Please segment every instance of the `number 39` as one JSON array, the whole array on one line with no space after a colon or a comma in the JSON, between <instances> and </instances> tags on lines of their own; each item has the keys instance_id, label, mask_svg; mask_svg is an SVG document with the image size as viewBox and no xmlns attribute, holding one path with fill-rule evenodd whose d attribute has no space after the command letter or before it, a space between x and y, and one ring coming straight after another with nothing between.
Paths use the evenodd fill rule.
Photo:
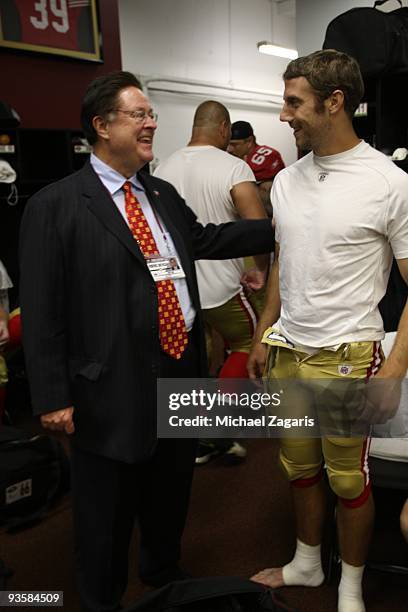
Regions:
<instances>
[{"instance_id":1,"label":"number 39","mask_svg":"<svg viewBox=\"0 0 408 612\"><path fill-rule=\"evenodd\" d=\"M60 0L59 5L59 8L57 0L49 0L49 7L53 16L60 19L60 22L54 21L51 22L51 26L59 33L66 33L69 29L69 23L66 0ZM49 26L49 20L47 4L47 0L42 0L34 3L34 9L39 13L40 17L35 16L31 16L30 19L31 24L37 29L44 30Z\"/></svg>"}]
</instances>

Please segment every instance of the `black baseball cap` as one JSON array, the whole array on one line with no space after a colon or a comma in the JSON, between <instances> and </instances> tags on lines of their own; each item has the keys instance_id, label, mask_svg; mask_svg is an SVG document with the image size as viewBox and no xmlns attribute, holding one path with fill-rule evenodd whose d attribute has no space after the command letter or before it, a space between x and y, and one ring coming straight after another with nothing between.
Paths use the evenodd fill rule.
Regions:
<instances>
[{"instance_id":1,"label":"black baseball cap","mask_svg":"<svg viewBox=\"0 0 408 612\"><path fill-rule=\"evenodd\" d=\"M253 129L250 123L245 121L237 121L231 124L231 140L238 140L245 139L254 134Z\"/></svg>"}]
</instances>

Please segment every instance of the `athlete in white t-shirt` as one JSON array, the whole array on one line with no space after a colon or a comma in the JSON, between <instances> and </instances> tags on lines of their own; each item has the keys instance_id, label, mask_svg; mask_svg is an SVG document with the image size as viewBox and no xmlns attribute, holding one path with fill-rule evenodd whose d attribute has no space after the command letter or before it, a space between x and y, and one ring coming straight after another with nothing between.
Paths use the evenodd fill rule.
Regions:
<instances>
[{"instance_id":1,"label":"athlete in white t-shirt","mask_svg":"<svg viewBox=\"0 0 408 612\"><path fill-rule=\"evenodd\" d=\"M348 55L332 50L323 50L290 62L284 74L284 105L280 117L293 129L297 147L310 153L279 173L274 182L272 195L274 206L277 248L268 286L266 306L260 318L248 364L250 375L254 378L264 367L269 343L269 376L279 378L367 377L376 372L376 379L402 380L408 367L408 306L404 309L393 349L381 367L377 343L384 335L378 304L386 289L393 253L403 277L408 282L408 176L383 155L358 138L353 127L352 118L363 94L363 84L358 64ZM339 589L338 612L365 612L361 583L371 532L374 512L367 463L368 443L365 437L282 439L280 461L292 485L297 525L297 548L293 560L282 568L267 569L255 575L254 580L273 587L292 585L318 586L325 579L321 567L320 550L324 516L324 486L321 477L325 465L330 486L338 496L337 516L342 573ZM377 419L381 421L392 408L392 398L379 395ZM277 333L265 330L277 321Z\"/></svg>"},{"instance_id":2,"label":"athlete in white t-shirt","mask_svg":"<svg viewBox=\"0 0 408 612\"><path fill-rule=\"evenodd\" d=\"M344 342L381 340L384 336L383 323L377 306L386 291L393 253L397 260L408 257L407 185L408 176L383 154L362 140L350 149L336 154L321 156L311 152L281 174L273 189L275 206L276 240L280 246L279 270L283 280L280 286L281 311L278 325L286 337L297 345L307 345L317 348L337 345Z\"/></svg>"},{"instance_id":3,"label":"athlete in white t-shirt","mask_svg":"<svg viewBox=\"0 0 408 612\"><path fill-rule=\"evenodd\" d=\"M266 216L256 190L254 173L245 162L226 153L231 127L228 110L221 104L214 101L206 101L197 108L194 119L192 138L188 146L176 151L156 169L155 175L173 184L195 213L201 223L220 223L234 221L240 218L262 218ZM243 259L233 259L222 261L203 260L196 262L200 299L205 319L209 316L212 325L221 333L232 351L224 367L233 372L229 375L239 378L247 376L246 362L257 316L242 290L241 279L245 269ZM243 315L237 322L238 327L232 333L224 328L230 323L231 312L226 313L220 308L228 304L232 307L238 303ZM268 255L261 255L254 258L258 268L265 272L268 265ZM215 322L213 315L214 311L220 314ZM240 336L246 336L246 341L240 340Z\"/></svg>"},{"instance_id":4,"label":"athlete in white t-shirt","mask_svg":"<svg viewBox=\"0 0 408 612\"><path fill-rule=\"evenodd\" d=\"M194 118L192 137L189 145L175 152L156 169L155 175L173 184L195 213L202 224L235 221L240 218L265 219L266 215L257 192L254 174L245 162L228 154L226 150L230 138L231 126L228 110L220 102L206 101L197 107ZM221 261L203 260L196 262L196 266L201 305L206 323L220 334L229 350L229 354L219 374L220 378L244 378L248 376L246 364L257 319L256 309L244 292L241 283L245 268L243 258ZM256 265L265 274L269 263L268 255L254 256ZM212 449L204 449L197 462L202 462L209 457Z\"/></svg>"},{"instance_id":5,"label":"athlete in white t-shirt","mask_svg":"<svg viewBox=\"0 0 408 612\"><path fill-rule=\"evenodd\" d=\"M220 223L235 221L241 217L239 204L234 203L242 188L244 199L248 193L248 202L249 214L251 214L253 206L257 206L255 187L255 179L252 171L246 163L230 155L215 145L190 145L174 153L155 170L155 175L171 183L194 211L201 223ZM244 270L244 258L219 261L204 260L196 262L201 305L205 310L214 308L223 304L239 293L242 287L240 280Z\"/></svg>"}]
</instances>

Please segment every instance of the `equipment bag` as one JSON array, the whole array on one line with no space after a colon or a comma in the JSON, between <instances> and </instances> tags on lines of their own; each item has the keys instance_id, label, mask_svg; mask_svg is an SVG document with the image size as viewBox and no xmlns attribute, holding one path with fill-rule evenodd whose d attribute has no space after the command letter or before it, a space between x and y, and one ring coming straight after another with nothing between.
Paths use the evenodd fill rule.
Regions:
<instances>
[{"instance_id":1,"label":"equipment bag","mask_svg":"<svg viewBox=\"0 0 408 612\"><path fill-rule=\"evenodd\" d=\"M401 8L386 13L375 8L388 0L377 0L374 4L374 8L367 7L353 8L338 16L329 23L322 49L334 49L347 53L355 58L359 63L361 71L364 77L379 76L386 73L403 73L408 72L408 7L403 7L400 1Z\"/></svg>"},{"instance_id":2,"label":"equipment bag","mask_svg":"<svg viewBox=\"0 0 408 612\"><path fill-rule=\"evenodd\" d=\"M69 462L61 443L52 437L44 435L31 436L23 431L10 427L2 427L0 431L0 524L4 524L9 531L19 528L43 517L57 497L69 489Z\"/></svg>"},{"instance_id":3,"label":"equipment bag","mask_svg":"<svg viewBox=\"0 0 408 612\"><path fill-rule=\"evenodd\" d=\"M216 577L185 580L171 583L160 589L149 593L132 607L128 608L123 612L272 612L297 612L294 608L289 607L277 598L275 592L271 589L251 581L237 577Z\"/></svg>"}]
</instances>

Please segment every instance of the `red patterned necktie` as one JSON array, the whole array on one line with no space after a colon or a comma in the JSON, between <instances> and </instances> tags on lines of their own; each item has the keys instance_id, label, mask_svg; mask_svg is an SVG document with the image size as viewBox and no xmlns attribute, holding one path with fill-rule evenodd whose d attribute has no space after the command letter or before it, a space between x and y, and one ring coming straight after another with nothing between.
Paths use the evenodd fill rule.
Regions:
<instances>
[{"instance_id":1,"label":"red patterned necktie","mask_svg":"<svg viewBox=\"0 0 408 612\"><path fill-rule=\"evenodd\" d=\"M181 357L188 343L188 335L183 314L175 287L171 279L156 281L158 293L158 311L161 346L164 352L177 360ZM139 202L132 192L131 183L127 181L122 188L125 194L125 209L131 231L145 257L159 254L155 240Z\"/></svg>"}]
</instances>

